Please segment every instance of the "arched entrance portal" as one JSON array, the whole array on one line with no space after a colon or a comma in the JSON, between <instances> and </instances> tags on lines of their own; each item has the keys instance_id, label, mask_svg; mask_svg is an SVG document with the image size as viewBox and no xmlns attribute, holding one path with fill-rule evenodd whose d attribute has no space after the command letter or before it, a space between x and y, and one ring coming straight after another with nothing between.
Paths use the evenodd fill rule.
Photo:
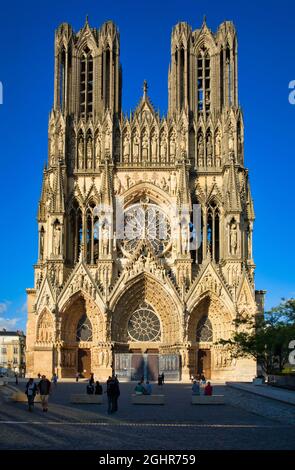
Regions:
<instances>
[{"instance_id":1,"label":"arched entrance portal","mask_svg":"<svg viewBox=\"0 0 295 470\"><path fill-rule=\"evenodd\" d=\"M190 344L189 359L189 367L190 375L200 374L204 373L206 379L220 379L226 368L231 369L231 363L223 361L221 371L220 356L224 357L225 352L221 346L217 345L219 338L228 339L231 333L232 323L230 314L220 300L212 294L206 294L194 308L190 315L188 325L188 339Z\"/></svg>"},{"instance_id":2,"label":"arched entrance portal","mask_svg":"<svg viewBox=\"0 0 295 470\"><path fill-rule=\"evenodd\" d=\"M177 305L168 290L163 288L160 282L152 276L143 274L130 282L123 294L117 301L114 310L112 324L112 340L114 344L114 368L121 380L138 380L143 377L149 380L156 380L159 373L164 373L166 380L179 380L181 372L179 352L177 347L180 343L181 324Z\"/></svg>"},{"instance_id":3,"label":"arched entrance portal","mask_svg":"<svg viewBox=\"0 0 295 470\"><path fill-rule=\"evenodd\" d=\"M61 333L62 347L60 355L60 370L59 372L61 377L74 377L78 371L82 377L89 377L91 372L95 370L98 354L95 348L103 336L105 327L103 318L98 308L92 300L81 292L74 295L63 309L61 314L62 320Z\"/></svg>"}]
</instances>

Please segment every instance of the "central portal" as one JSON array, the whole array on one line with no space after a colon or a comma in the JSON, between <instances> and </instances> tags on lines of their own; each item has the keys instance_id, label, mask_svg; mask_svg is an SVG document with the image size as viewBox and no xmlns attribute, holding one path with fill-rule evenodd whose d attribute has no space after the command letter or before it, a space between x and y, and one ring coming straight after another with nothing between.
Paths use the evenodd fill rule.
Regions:
<instances>
[{"instance_id":1,"label":"central portal","mask_svg":"<svg viewBox=\"0 0 295 470\"><path fill-rule=\"evenodd\" d=\"M211 353L210 349L199 349L198 352L198 374L204 374L206 379L211 379Z\"/></svg>"},{"instance_id":2,"label":"central portal","mask_svg":"<svg viewBox=\"0 0 295 470\"><path fill-rule=\"evenodd\" d=\"M118 376L119 380L132 381L139 381L142 379L152 381L157 381L158 375L164 373L165 379L173 381L180 381L180 359L178 354L163 355L154 353L141 353L115 353L115 374Z\"/></svg>"},{"instance_id":3,"label":"central portal","mask_svg":"<svg viewBox=\"0 0 295 470\"><path fill-rule=\"evenodd\" d=\"M91 370L91 353L90 349L78 349L78 373L85 378L90 376Z\"/></svg>"}]
</instances>

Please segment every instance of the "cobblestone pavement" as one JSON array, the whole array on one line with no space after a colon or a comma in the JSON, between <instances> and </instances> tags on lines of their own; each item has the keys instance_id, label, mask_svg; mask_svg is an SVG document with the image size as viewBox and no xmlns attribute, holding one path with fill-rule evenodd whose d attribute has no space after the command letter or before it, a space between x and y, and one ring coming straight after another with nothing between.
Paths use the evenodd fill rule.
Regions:
<instances>
[{"instance_id":1,"label":"cobblestone pavement","mask_svg":"<svg viewBox=\"0 0 295 470\"><path fill-rule=\"evenodd\" d=\"M243 408L247 411L275 420L282 423L295 425L295 405L289 404L289 405L282 402L261 396L239 389L228 387L226 387L227 402L231 405Z\"/></svg>"},{"instance_id":2,"label":"cobblestone pavement","mask_svg":"<svg viewBox=\"0 0 295 470\"><path fill-rule=\"evenodd\" d=\"M106 395L102 405L74 405L69 403L70 393L85 393L85 383L59 383L50 398L49 413L42 413L39 403L35 405L35 412L29 413L26 408L26 404L8 402L0 397L0 449L119 449L150 449L154 450L165 449L187 450L212 449L275 449L295 449L295 426L260 416L240 408L238 398L234 404L202 406L194 406L190 405L191 389L190 384L166 384L159 391L158 386L154 386L154 393L166 393L166 404L162 406L138 406L130 404L130 396L135 384L121 384L121 396L119 402L119 411L114 415L107 415ZM226 398L234 401L226 387L216 385L215 394L225 394ZM24 389L24 384L20 384L20 388Z\"/></svg>"}]
</instances>

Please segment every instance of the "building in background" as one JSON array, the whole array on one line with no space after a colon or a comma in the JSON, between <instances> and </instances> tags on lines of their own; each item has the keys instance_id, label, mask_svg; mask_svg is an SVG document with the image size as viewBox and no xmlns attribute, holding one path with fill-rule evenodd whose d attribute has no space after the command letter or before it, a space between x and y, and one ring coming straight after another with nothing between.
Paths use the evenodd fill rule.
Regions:
<instances>
[{"instance_id":1,"label":"building in background","mask_svg":"<svg viewBox=\"0 0 295 470\"><path fill-rule=\"evenodd\" d=\"M61 377L74 377L77 371L84 375L94 372L99 379L106 379L114 369L121 379L155 378L162 371L169 380L188 380L190 376L204 371L207 378L214 380L250 380L256 373L256 363L249 359L232 359L227 351L217 343L220 338L229 339L233 330L233 321L237 316L262 313L264 291L255 291L252 246L254 212L247 169L244 164L244 123L238 99L237 37L233 22L225 21L213 33L204 22L196 31L183 21L173 28L171 42L171 60L168 79L169 104L167 116L161 117L152 105L145 81L142 97L134 112L127 116L121 111L122 73L119 57L120 47L118 30L113 22L107 22L99 29L91 28L88 21L77 34L68 23L60 25L55 36L54 104L49 118L48 165L44 168L42 189L38 213L39 247L33 288L28 289L27 370L30 375L55 372Z\"/></svg>"},{"instance_id":2,"label":"building in background","mask_svg":"<svg viewBox=\"0 0 295 470\"><path fill-rule=\"evenodd\" d=\"M7 372L12 374L17 373L22 376L25 374L25 349L26 337L22 331L6 331L4 328L0 333L0 369Z\"/></svg>"}]
</instances>

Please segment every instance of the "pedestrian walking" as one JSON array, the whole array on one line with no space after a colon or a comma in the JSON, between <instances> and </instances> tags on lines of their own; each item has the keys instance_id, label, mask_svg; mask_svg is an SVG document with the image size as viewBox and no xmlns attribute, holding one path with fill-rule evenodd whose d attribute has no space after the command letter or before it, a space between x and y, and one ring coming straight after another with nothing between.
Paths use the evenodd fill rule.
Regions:
<instances>
[{"instance_id":1,"label":"pedestrian walking","mask_svg":"<svg viewBox=\"0 0 295 470\"><path fill-rule=\"evenodd\" d=\"M58 377L56 373L54 373L51 380L55 387L57 386Z\"/></svg>"},{"instance_id":2,"label":"pedestrian walking","mask_svg":"<svg viewBox=\"0 0 295 470\"><path fill-rule=\"evenodd\" d=\"M79 372L77 372L76 375L76 384L79 380Z\"/></svg>"},{"instance_id":3,"label":"pedestrian walking","mask_svg":"<svg viewBox=\"0 0 295 470\"><path fill-rule=\"evenodd\" d=\"M164 384L164 380L165 376L164 377L164 372L162 372L161 376L162 380L162 384Z\"/></svg>"},{"instance_id":4,"label":"pedestrian walking","mask_svg":"<svg viewBox=\"0 0 295 470\"><path fill-rule=\"evenodd\" d=\"M37 393L37 386L33 378L30 378L26 385L26 389L25 394L27 395L28 403L28 409L31 413L33 411L34 407L34 400Z\"/></svg>"},{"instance_id":5,"label":"pedestrian walking","mask_svg":"<svg viewBox=\"0 0 295 470\"><path fill-rule=\"evenodd\" d=\"M15 385L18 385L19 383L18 378L18 374L19 373L15 372Z\"/></svg>"},{"instance_id":6,"label":"pedestrian walking","mask_svg":"<svg viewBox=\"0 0 295 470\"><path fill-rule=\"evenodd\" d=\"M43 412L48 412L48 402L49 396L51 389L51 382L47 379L45 375L42 375L42 377L38 385L38 390L40 394L41 401Z\"/></svg>"}]
</instances>

